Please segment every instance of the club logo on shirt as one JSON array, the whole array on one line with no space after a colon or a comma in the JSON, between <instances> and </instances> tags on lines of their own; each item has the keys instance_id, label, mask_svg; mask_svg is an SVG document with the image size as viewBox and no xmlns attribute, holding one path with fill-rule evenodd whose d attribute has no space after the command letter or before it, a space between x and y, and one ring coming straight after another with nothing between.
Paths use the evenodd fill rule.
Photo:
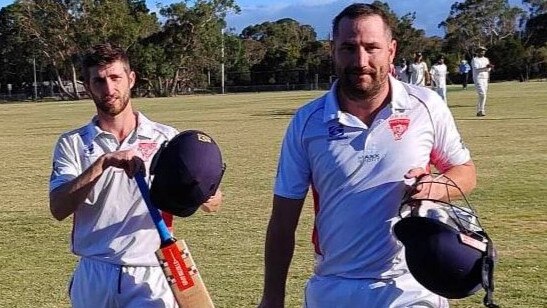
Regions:
<instances>
[{"instance_id":1,"label":"club logo on shirt","mask_svg":"<svg viewBox=\"0 0 547 308\"><path fill-rule=\"evenodd\" d=\"M344 135L344 129L343 125L339 124L337 124L328 127L328 140L334 140L347 138Z\"/></svg>"},{"instance_id":2,"label":"club logo on shirt","mask_svg":"<svg viewBox=\"0 0 547 308\"><path fill-rule=\"evenodd\" d=\"M144 161L148 161L151 156L156 152L157 146L157 142L139 142L138 145L137 150L139 154L139 155Z\"/></svg>"},{"instance_id":3,"label":"club logo on shirt","mask_svg":"<svg viewBox=\"0 0 547 308\"><path fill-rule=\"evenodd\" d=\"M389 126L394 136L394 140L401 140L403 135L407 130L410 123L410 119L407 117L395 117L390 119L389 120Z\"/></svg>"}]
</instances>

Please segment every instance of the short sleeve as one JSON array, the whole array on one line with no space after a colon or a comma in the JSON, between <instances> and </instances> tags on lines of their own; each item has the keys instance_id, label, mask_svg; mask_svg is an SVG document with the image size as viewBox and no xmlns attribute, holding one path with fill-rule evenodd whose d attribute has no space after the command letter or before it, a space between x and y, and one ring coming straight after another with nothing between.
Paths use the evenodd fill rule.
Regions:
<instances>
[{"instance_id":1,"label":"short sleeve","mask_svg":"<svg viewBox=\"0 0 547 308\"><path fill-rule=\"evenodd\" d=\"M288 127L283 141L275 179L274 194L283 197L291 199L304 199L309 189L311 175L310 166L302 139L303 127L303 122L297 115L292 120Z\"/></svg>"},{"instance_id":2,"label":"short sleeve","mask_svg":"<svg viewBox=\"0 0 547 308\"><path fill-rule=\"evenodd\" d=\"M75 178L82 172L80 166L77 162L79 155L71 145L68 137L64 136L64 137L59 138L53 152L53 161L52 170L49 183L49 190L50 192Z\"/></svg>"},{"instance_id":3,"label":"short sleeve","mask_svg":"<svg viewBox=\"0 0 547 308\"><path fill-rule=\"evenodd\" d=\"M436 109L436 113L433 117L433 124L435 128L435 139L431 156L432 162L439 171L443 172L454 166L463 164L467 162L471 159L470 152L465 145L456 125L455 121L447 106L443 104L439 104Z\"/></svg>"}]
</instances>

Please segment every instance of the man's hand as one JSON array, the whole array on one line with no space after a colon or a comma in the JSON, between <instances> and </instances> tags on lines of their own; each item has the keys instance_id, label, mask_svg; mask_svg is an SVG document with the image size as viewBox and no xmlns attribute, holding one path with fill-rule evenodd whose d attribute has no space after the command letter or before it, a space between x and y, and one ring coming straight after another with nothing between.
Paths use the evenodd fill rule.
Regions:
<instances>
[{"instance_id":1,"label":"man's hand","mask_svg":"<svg viewBox=\"0 0 547 308\"><path fill-rule=\"evenodd\" d=\"M206 202L200 205L201 210L208 213L213 213L218 211L221 205L222 201L222 192L218 189L215 194L215 195L211 196Z\"/></svg>"},{"instance_id":2,"label":"man's hand","mask_svg":"<svg viewBox=\"0 0 547 308\"><path fill-rule=\"evenodd\" d=\"M120 151L112 152L104 155L103 170L107 169L109 167L113 167L123 169L129 178L133 178L137 173L141 171L145 171L144 162L138 155L135 150L124 150Z\"/></svg>"},{"instance_id":3,"label":"man's hand","mask_svg":"<svg viewBox=\"0 0 547 308\"><path fill-rule=\"evenodd\" d=\"M440 178L434 178L422 168L415 168L408 171L405 175L405 179L415 179L416 183L412 186L411 197L414 199L427 199L444 200L448 198L448 192L445 185L440 182L437 184L431 182L436 182Z\"/></svg>"}]
</instances>

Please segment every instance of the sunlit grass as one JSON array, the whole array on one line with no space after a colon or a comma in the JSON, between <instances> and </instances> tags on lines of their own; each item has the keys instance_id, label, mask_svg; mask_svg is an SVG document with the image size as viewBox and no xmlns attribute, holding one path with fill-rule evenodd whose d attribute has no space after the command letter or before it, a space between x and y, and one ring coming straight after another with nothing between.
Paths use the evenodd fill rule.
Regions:
<instances>
[{"instance_id":1,"label":"sunlit grass","mask_svg":"<svg viewBox=\"0 0 547 308\"><path fill-rule=\"evenodd\" d=\"M263 277L263 243L271 206L271 193L281 138L293 111L299 106L324 92L283 92L202 96L185 96L161 99L133 99L134 106L152 119L183 129L201 129L211 134L220 145L228 167L222 185L225 201L221 211L214 215L197 214L189 218L176 220L176 234L188 242L217 307L255 307L261 297ZM502 307L547 307L546 265L547 201L547 83L491 83L485 119L475 117L475 93L472 87L466 91L454 86L448 91L449 102L465 141L471 150L479 171L479 186L470 197L498 250L500 259L496 273L496 297ZM66 287L76 260L69 250L71 219L61 222L53 220L48 212L47 193L52 147L60 133L77 127L89 121L95 110L92 101L77 102L29 103L0 105L0 192L3 199L0 205L0 307L69 307ZM302 215L298 232L297 247L289 275L286 307L301 307L303 287L313 268L312 248L310 242L313 212L309 202ZM483 292L469 298L452 302L452 307L481 307Z\"/></svg>"}]
</instances>

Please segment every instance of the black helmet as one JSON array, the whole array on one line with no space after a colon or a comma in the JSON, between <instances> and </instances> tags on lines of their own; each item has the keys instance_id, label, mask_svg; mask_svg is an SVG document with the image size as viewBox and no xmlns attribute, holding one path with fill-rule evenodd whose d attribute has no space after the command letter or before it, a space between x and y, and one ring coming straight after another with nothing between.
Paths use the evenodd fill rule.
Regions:
<instances>
[{"instance_id":1,"label":"black helmet","mask_svg":"<svg viewBox=\"0 0 547 308\"><path fill-rule=\"evenodd\" d=\"M418 282L434 293L450 299L457 299L469 296L477 292L481 287L485 289L487 293L483 301L486 307L498 307L493 301L493 275L495 256L495 251L491 240L479 223L478 217L461 190L453 181L444 176L430 181L422 181L416 184L423 184L444 185L447 190L456 188L464 198L458 201L450 200L446 202L429 198L419 199L411 198L412 193L408 192L403 199L400 211L401 220L394 225L394 232L397 237L404 245L407 264L411 273Z\"/></svg>"},{"instance_id":2,"label":"black helmet","mask_svg":"<svg viewBox=\"0 0 547 308\"><path fill-rule=\"evenodd\" d=\"M176 216L185 217L192 215L201 205L214 195L220 184L225 168L219 147L209 135L201 131L195 130L189 130L180 133L171 140L165 143L155 156L152 163L151 172L154 176L150 192L151 199L155 206L163 211L170 213Z\"/></svg>"}]
</instances>

